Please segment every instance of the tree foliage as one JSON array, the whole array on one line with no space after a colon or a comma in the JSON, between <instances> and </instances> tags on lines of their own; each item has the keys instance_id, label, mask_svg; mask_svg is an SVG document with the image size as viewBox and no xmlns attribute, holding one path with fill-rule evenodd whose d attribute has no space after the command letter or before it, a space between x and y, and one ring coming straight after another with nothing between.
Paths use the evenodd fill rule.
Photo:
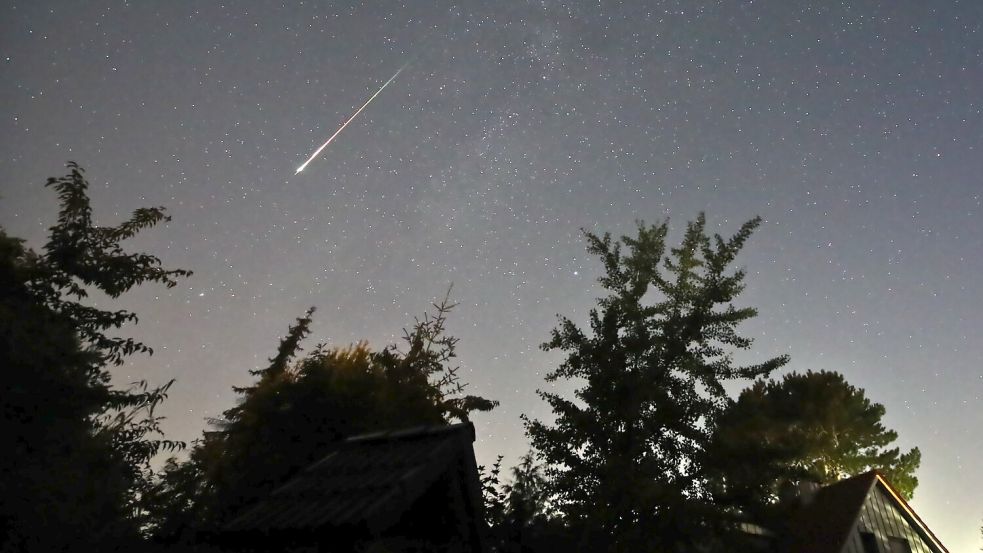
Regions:
<instances>
[{"instance_id":1,"label":"tree foliage","mask_svg":"<svg viewBox=\"0 0 983 553\"><path fill-rule=\"evenodd\" d=\"M466 420L471 412L490 410L498 403L465 393L453 362L457 339L446 334L446 317L453 306L446 299L436 306L436 315L426 315L404 334L406 350L391 346L375 352L363 342L346 348L327 349L323 344L291 366L303 338L308 334L313 308L293 325L267 368L251 373L259 379L251 386L236 389L242 400L226 412L194 447L187 463L170 462L153 495L163 507L155 520L158 534L174 538L190 529L217 529L247 503L265 495L290 475L322 457L331 446L346 437L372 431L422 425L443 425L454 419Z\"/></svg>"},{"instance_id":2,"label":"tree foliage","mask_svg":"<svg viewBox=\"0 0 983 553\"><path fill-rule=\"evenodd\" d=\"M897 438L897 433L884 427L881 421L885 413L883 405L870 401L863 390L850 385L840 373L826 371L810 372L791 373L778 380L759 381L743 391L718 420L711 458L718 460L718 483L730 502L751 507L774 504L793 482L804 480L827 484L874 469L881 471L907 499L911 499L918 482L915 472L921 462L918 447L903 453L896 447L891 447Z\"/></svg>"},{"instance_id":3,"label":"tree foliage","mask_svg":"<svg viewBox=\"0 0 983 553\"><path fill-rule=\"evenodd\" d=\"M756 315L755 309L731 304L743 289L744 271L729 268L761 219L750 220L730 239L707 236L703 214L688 224L681 245L666 252L667 221L650 227L639 222L636 236L614 241L609 234L600 236L585 231L589 252L599 257L605 270L599 282L607 294L589 314L590 328L586 331L564 316L543 349L567 352L566 360L546 377L549 383L568 378L580 385L573 400L552 392L539 392L556 416L555 424L527 420L528 435L545 460L556 506L581 533L580 548L619 551L671 551L699 540L714 512L702 474L702 455L710 440L710 428L727 402L724 381L765 376L788 361L784 356L747 366L734 366L729 350L750 348L752 340L738 335L736 325Z\"/></svg>"},{"instance_id":4,"label":"tree foliage","mask_svg":"<svg viewBox=\"0 0 983 553\"><path fill-rule=\"evenodd\" d=\"M121 242L167 219L162 208L138 209L129 220L115 227L95 227L82 168L69 162L69 175L46 182L57 191L61 205L58 218L40 255L0 229L0 355L7 384L0 400L3 442L10 448L0 459L0 533L3 550L52 550L98 543L107 544L135 536L141 522L138 502L149 468L149 459L160 451L177 449L181 444L153 437L160 434L154 408L165 398L169 383L153 389L141 381L126 389L113 388L108 368L134 353L152 353L148 345L109 333L138 318L128 310L108 311L82 303L92 289L116 298L140 283L157 282L170 287L190 271L163 269L159 259L149 254L124 252Z\"/></svg>"},{"instance_id":5,"label":"tree foliage","mask_svg":"<svg viewBox=\"0 0 983 553\"><path fill-rule=\"evenodd\" d=\"M537 462L533 452L529 452L519 459L519 463L510 470L511 478L507 483L501 480L501 455L489 470L480 467L485 507L485 518L489 531L488 541L489 549L495 553L520 553L542 551L565 551L571 548L570 532L563 521L550 507L548 482L542 468Z\"/></svg>"},{"instance_id":6,"label":"tree foliage","mask_svg":"<svg viewBox=\"0 0 983 553\"><path fill-rule=\"evenodd\" d=\"M148 281L172 287L190 271L165 269L155 255L125 252L122 242L168 219L162 207L142 208L116 227L95 226L82 168L70 162L67 176L47 180L61 201L58 218L40 255L0 229L0 359L8 383L0 399L0 435L10 450L0 458L0 552L118 548L149 528L158 537L181 539L219 528L249 503L261 497L350 435L417 425L442 425L497 406L497 402L465 393L455 363L457 339L447 334L448 296L404 333L403 345L374 350L364 342L339 349L319 345L301 358L301 344L311 331L313 307L290 327L266 368L250 372L255 382L234 389L240 399L193 446L187 461L168 460L160 476L151 481L149 461L160 452L180 449L183 444L163 439L155 411L172 383L153 388L142 380L122 389L112 386L110 370L134 353L152 354L151 347L117 332L138 317L130 311L101 309L86 301L93 290L115 298ZM567 353L546 381L570 380L578 386L572 399L552 391L539 391L556 416L553 423L525 419L534 451L521 459L508 484L499 482L501 458L483 479L493 550L503 552L547 550L674 551L715 549L714 535L733 525L731 516L774 505L788 484L805 478L827 483L871 469L881 470L908 499L915 492L920 452L892 447L898 435L881 424L885 409L833 372L790 374L780 381L763 379L787 362L785 355L742 367L732 362L733 351L750 349L753 340L737 334L738 324L757 315L753 308L733 306L744 287L745 272L731 266L761 219L748 220L730 239L708 235L703 214L687 226L681 245L667 249L668 221L650 227L639 222L636 237L585 234L589 250L605 268L599 282L605 293L590 312L588 329L563 316L543 348ZM732 401L723 386L734 379L760 379Z\"/></svg>"}]
</instances>

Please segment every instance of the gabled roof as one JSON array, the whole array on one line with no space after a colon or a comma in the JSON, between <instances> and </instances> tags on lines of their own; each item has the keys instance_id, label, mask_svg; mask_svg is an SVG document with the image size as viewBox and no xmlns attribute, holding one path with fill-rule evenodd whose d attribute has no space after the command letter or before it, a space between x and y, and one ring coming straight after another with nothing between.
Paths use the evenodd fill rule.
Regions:
<instances>
[{"instance_id":1,"label":"gabled roof","mask_svg":"<svg viewBox=\"0 0 983 553\"><path fill-rule=\"evenodd\" d=\"M875 470L839 482L819 489L814 496L792 515L787 530L787 541L783 549L792 553L840 553L856 527L867 497L878 485L882 486L887 495L892 498L911 526L921 534L925 541L934 544L940 552L948 553L948 551L886 478Z\"/></svg>"},{"instance_id":2,"label":"gabled roof","mask_svg":"<svg viewBox=\"0 0 983 553\"><path fill-rule=\"evenodd\" d=\"M472 443L475 437L474 427L470 422L445 426L419 427L400 431L369 434L350 438L342 443L332 452L291 479L265 499L245 511L226 526L226 531L313 531L323 527L338 528L344 527L378 532L390 527L435 481L464 456L473 465Z\"/></svg>"},{"instance_id":3,"label":"gabled roof","mask_svg":"<svg viewBox=\"0 0 983 553\"><path fill-rule=\"evenodd\" d=\"M799 553L840 553L855 525L867 495L876 481L876 472L868 472L819 489L812 498L805 499L803 507L794 512L789 522L788 531L788 551Z\"/></svg>"}]
</instances>

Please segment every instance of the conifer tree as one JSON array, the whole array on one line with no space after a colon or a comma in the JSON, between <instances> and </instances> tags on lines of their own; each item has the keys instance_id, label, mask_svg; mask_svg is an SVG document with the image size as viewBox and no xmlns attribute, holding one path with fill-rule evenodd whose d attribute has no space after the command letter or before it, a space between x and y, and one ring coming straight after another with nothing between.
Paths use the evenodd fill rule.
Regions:
<instances>
[{"instance_id":1,"label":"conifer tree","mask_svg":"<svg viewBox=\"0 0 983 553\"><path fill-rule=\"evenodd\" d=\"M717 515L703 479L701 455L709 442L712 425L727 402L724 382L765 376L788 361L784 355L748 366L736 366L730 357L733 349L749 350L752 340L736 333L738 324L756 315L755 309L732 304L744 287L745 270L730 269L737 255L761 219L747 221L732 238L708 237L703 214L688 225L681 245L666 252L667 221L649 227L639 222L636 236L614 241L608 233L600 236L585 231L589 252L599 257L605 270L599 281L606 294L589 313L589 329L584 330L564 316L543 349L564 351L568 355L558 368L546 375L549 382L570 379L579 385L573 400L551 391L538 392L551 407L556 418L553 424L527 419L527 432L546 463L555 505L579 533L580 550L641 551L672 551L701 542Z\"/></svg>"},{"instance_id":2,"label":"conifer tree","mask_svg":"<svg viewBox=\"0 0 983 553\"><path fill-rule=\"evenodd\" d=\"M869 400L863 390L850 385L840 373L827 371L803 373L791 373L778 380L759 381L743 391L719 418L709 457L715 471L720 499L751 510L774 505L794 482L806 480L825 485L875 469L883 473L906 499L911 499L918 482L915 472L920 464L920 452L917 447L903 453L892 445L898 437L897 432L883 427L884 406Z\"/></svg>"}]
</instances>

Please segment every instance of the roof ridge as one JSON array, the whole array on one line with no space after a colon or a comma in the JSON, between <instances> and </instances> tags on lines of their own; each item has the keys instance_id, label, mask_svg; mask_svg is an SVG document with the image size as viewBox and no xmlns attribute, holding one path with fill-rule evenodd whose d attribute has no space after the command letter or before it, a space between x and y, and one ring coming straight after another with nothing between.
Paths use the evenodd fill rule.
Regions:
<instances>
[{"instance_id":1,"label":"roof ridge","mask_svg":"<svg viewBox=\"0 0 983 553\"><path fill-rule=\"evenodd\" d=\"M877 481L881 482L892 496L897 501L904 511L911 515L917 529L923 531L926 537L942 550L943 552L948 553L948 550L935 535L926 523L920 517L908 503L901 494L884 474L875 469L873 471L877 477Z\"/></svg>"},{"instance_id":2,"label":"roof ridge","mask_svg":"<svg viewBox=\"0 0 983 553\"><path fill-rule=\"evenodd\" d=\"M260 500L242 510L225 528L231 531L312 528L326 524L339 527L365 525L365 531L378 532L389 526L443 474L459 475L456 463L473 457L474 426L469 422L441 426L431 425L363 435L339 443L337 448L286 481Z\"/></svg>"},{"instance_id":3,"label":"roof ridge","mask_svg":"<svg viewBox=\"0 0 983 553\"><path fill-rule=\"evenodd\" d=\"M445 425L419 425L400 429L379 431L353 436L345 439L343 443L358 443L370 441L401 439L410 439L419 437L458 432L468 428L473 442L475 435L474 425L470 421Z\"/></svg>"},{"instance_id":4,"label":"roof ridge","mask_svg":"<svg viewBox=\"0 0 983 553\"><path fill-rule=\"evenodd\" d=\"M840 530L845 530L837 537L839 549L842 550L859 522L864 506L865 502L871 491L876 484L878 475L876 470L871 470L839 481L833 484L821 488L820 491L836 487L842 484L846 487L863 483L862 489L865 490L858 503L850 507L852 522Z\"/></svg>"},{"instance_id":5,"label":"roof ridge","mask_svg":"<svg viewBox=\"0 0 983 553\"><path fill-rule=\"evenodd\" d=\"M788 543L788 550L812 553L832 553L842 551L858 522L866 498L877 481L875 473L867 472L819 488L811 501L802 504L794 511L789 522L788 534L785 539ZM815 524L817 513L824 513L821 524ZM832 505L835 516L826 516Z\"/></svg>"}]
</instances>

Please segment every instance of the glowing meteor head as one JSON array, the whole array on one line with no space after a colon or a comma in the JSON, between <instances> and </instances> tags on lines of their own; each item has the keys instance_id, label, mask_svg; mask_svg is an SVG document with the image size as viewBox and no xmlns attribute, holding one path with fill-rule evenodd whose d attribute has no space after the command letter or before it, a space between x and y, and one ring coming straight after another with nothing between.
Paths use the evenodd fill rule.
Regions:
<instances>
[{"instance_id":1,"label":"glowing meteor head","mask_svg":"<svg viewBox=\"0 0 983 553\"><path fill-rule=\"evenodd\" d=\"M300 173L304 168L305 167L301 166L297 168L295 172L295 175Z\"/></svg>"}]
</instances>

